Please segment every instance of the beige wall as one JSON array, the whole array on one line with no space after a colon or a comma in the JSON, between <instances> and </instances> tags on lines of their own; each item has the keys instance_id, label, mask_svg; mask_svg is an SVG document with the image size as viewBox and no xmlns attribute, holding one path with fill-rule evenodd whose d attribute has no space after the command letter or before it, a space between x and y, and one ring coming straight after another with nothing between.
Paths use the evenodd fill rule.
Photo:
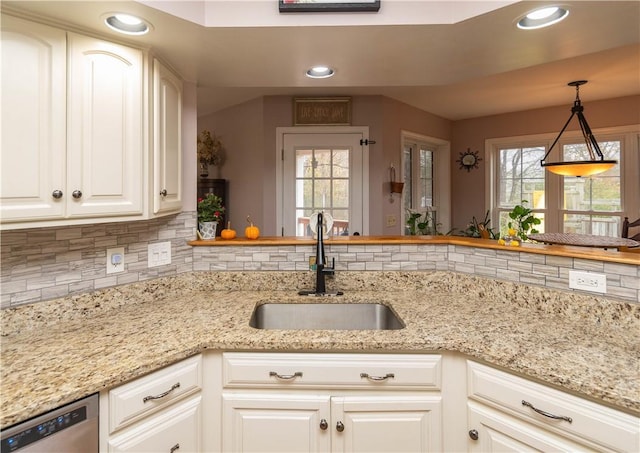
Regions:
<instances>
[{"instance_id":1,"label":"beige wall","mask_svg":"<svg viewBox=\"0 0 640 453\"><path fill-rule=\"evenodd\" d=\"M389 166L392 162L399 169L401 160L400 135L402 130L451 141L452 226L463 230L472 216L483 217L485 212L485 140L491 138L558 132L570 114L570 104L542 109L464 120L453 122L384 96L353 96L352 101L352 125L357 126L369 126L371 140L377 141L370 148L370 206L370 235L401 234L402 224L387 229L385 220L388 215L396 215L400 220L402 207L397 196L391 204L389 194ZM220 136L227 152L227 159L218 176L229 181L229 215L234 226L242 235L246 216L250 214L265 236L277 235L275 212L276 204L275 181L277 160L275 128L292 126L292 96L268 96L250 101L198 119L198 131L208 129ZM586 117L593 129L614 126L640 124L640 95L622 98L592 102L584 101ZM456 161L467 148L479 151L483 159L478 170L462 171ZM575 129L577 125L572 122L569 129Z\"/></svg>"},{"instance_id":2,"label":"beige wall","mask_svg":"<svg viewBox=\"0 0 640 453\"><path fill-rule=\"evenodd\" d=\"M452 225L457 228L464 229L473 216L483 218L486 211L485 194L485 139L559 132L571 113L571 103L566 105L458 121L453 123L452 156ZM592 102L583 100L584 114L592 130L608 127L640 124L640 95ZM455 160L460 158L460 153L468 149L479 152L483 159L479 169L468 172L460 167ZM575 117L566 130L575 130L579 128Z\"/></svg>"}]
</instances>

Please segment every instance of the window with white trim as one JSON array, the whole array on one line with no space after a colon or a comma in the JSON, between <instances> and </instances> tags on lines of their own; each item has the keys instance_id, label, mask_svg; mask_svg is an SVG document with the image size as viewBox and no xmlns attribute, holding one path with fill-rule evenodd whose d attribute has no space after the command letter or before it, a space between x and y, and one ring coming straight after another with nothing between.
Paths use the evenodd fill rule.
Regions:
<instances>
[{"instance_id":1,"label":"window with white trim","mask_svg":"<svg viewBox=\"0 0 640 453\"><path fill-rule=\"evenodd\" d=\"M526 206L533 209L536 216L542 220L542 224L535 227L541 232L565 232L613 236L620 236L622 223L625 216L635 219L640 213L640 160L639 156L640 126L631 126L594 131L605 158L618 160L618 164L606 172L586 178L559 176L546 171L540 165L540 161L556 136L550 135L529 136L487 140L487 151L491 161L488 167L487 179L490 190L488 207L492 213L492 225L499 225L501 234L505 235L509 219L508 214L514 206L526 200ZM586 147L579 132L565 133L550 156L551 160L585 160Z\"/></svg>"}]
</instances>

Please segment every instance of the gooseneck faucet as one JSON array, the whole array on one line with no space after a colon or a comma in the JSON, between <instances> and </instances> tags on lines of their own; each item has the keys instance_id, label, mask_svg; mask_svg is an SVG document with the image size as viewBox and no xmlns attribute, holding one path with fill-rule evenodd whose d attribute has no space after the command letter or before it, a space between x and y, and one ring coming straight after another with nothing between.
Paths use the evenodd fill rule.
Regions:
<instances>
[{"instance_id":1,"label":"gooseneck faucet","mask_svg":"<svg viewBox=\"0 0 640 453\"><path fill-rule=\"evenodd\" d=\"M332 266L328 268L326 261L323 236L324 222L323 215L321 212L317 214L317 236L315 261L316 271L316 282L315 291L300 291L299 294L304 295L326 296L329 295L342 295L343 293L339 291L337 292L327 293L325 279L326 275L333 275L335 272L335 257L333 260Z\"/></svg>"},{"instance_id":2,"label":"gooseneck faucet","mask_svg":"<svg viewBox=\"0 0 640 453\"><path fill-rule=\"evenodd\" d=\"M317 214L317 232L316 255L316 294L326 294L325 275L333 275L334 271L334 267L326 268L323 237L323 214L321 212Z\"/></svg>"}]
</instances>

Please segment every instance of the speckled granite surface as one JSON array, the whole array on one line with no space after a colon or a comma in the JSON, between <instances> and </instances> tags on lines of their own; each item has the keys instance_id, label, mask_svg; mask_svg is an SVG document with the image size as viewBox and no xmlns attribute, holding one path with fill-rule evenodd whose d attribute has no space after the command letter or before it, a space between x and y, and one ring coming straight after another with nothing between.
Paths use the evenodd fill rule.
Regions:
<instances>
[{"instance_id":1,"label":"speckled granite surface","mask_svg":"<svg viewBox=\"0 0 640 453\"><path fill-rule=\"evenodd\" d=\"M379 301L391 305L406 324L406 329L391 331L258 331L247 324L255 304L271 301L309 302L309 297L297 296L295 290L312 286L313 274L306 272L266 272L234 273L190 273L29 306L2 312L0 408L3 427L89 394L118 384L207 349L229 350L415 352L456 351L564 389L640 415L640 305L520 285L447 272L363 272L337 278L327 286L338 286L346 292L341 298L322 298L321 303Z\"/></svg>"}]
</instances>

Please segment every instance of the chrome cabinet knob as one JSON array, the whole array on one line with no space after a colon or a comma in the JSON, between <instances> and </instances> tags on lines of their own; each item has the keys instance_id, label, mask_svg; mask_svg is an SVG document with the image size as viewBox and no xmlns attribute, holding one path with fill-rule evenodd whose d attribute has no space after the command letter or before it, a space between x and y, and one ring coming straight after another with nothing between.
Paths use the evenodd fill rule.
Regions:
<instances>
[{"instance_id":1,"label":"chrome cabinet knob","mask_svg":"<svg viewBox=\"0 0 640 453\"><path fill-rule=\"evenodd\" d=\"M328 423L325 418L320 421L320 425L319 425L321 430L326 430L328 427Z\"/></svg>"},{"instance_id":2,"label":"chrome cabinet knob","mask_svg":"<svg viewBox=\"0 0 640 453\"><path fill-rule=\"evenodd\" d=\"M52 196L54 199L58 199L62 198L63 194L63 193L61 190L57 189L52 192Z\"/></svg>"},{"instance_id":3,"label":"chrome cabinet knob","mask_svg":"<svg viewBox=\"0 0 640 453\"><path fill-rule=\"evenodd\" d=\"M344 424L340 421L338 421L336 425L336 430L339 432L343 432L344 430Z\"/></svg>"},{"instance_id":4,"label":"chrome cabinet knob","mask_svg":"<svg viewBox=\"0 0 640 453\"><path fill-rule=\"evenodd\" d=\"M160 191L160 195L164 197L167 196L167 192L168 193L166 189L164 189Z\"/></svg>"},{"instance_id":5,"label":"chrome cabinet knob","mask_svg":"<svg viewBox=\"0 0 640 453\"><path fill-rule=\"evenodd\" d=\"M479 436L479 434L477 430L473 429L468 432L469 436L472 440L478 440Z\"/></svg>"},{"instance_id":6,"label":"chrome cabinet knob","mask_svg":"<svg viewBox=\"0 0 640 453\"><path fill-rule=\"evenodd\" d=\"M82 196L82 192L79 190L74 190L72 193L72 197L75 199L80 199Z\"/></svg>"}]
</instances>

